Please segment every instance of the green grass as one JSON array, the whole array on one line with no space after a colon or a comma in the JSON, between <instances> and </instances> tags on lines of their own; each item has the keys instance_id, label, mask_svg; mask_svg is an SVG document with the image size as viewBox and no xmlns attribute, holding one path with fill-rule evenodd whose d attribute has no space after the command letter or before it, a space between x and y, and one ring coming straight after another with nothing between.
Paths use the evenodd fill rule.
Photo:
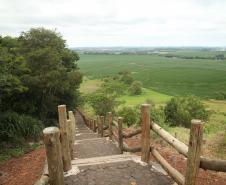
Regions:
<instances>
[{"instance_id":1,"label":"green grass","mask_svg":"<svg viewBox=\"0 0 226 185\"><path fill-rule=\"evenodd\" d=\"M85 94L91 93L94 92L99 88L100 88L102 82L100 81L102 80L95 79L97 80L93 80L85 79L80 86L80 92L81 92Z\"/></svg>"},{"instance_id":2,"label":"green grass","mask_svg":"<svg viewBox=\"0 0 226 185\"><path fill-rule=\"evenodd\" d=\"M143 89L142 94L140 95L133 96L129 95L125 95L120 97L119 100L125 101L125 105L130 106L134 106L139 105L146 102L146 100L150 100L155 104L163 104L169 100L170 100L171 96L165 94L159 93L155 91L144 88Z\"/></svg>"},{"instance_id":3,"label":"green grass","mask_svg":"<svg viewBox=\"0 0 226 185\"><path fill-rule=\"evenodd\" d=\"M152 55L100 55L80 55L81 59L80 58L79 65L81 70L87 77L95 79L99 79L105 76L109 75L113 75L123 70L127 70L131 71L134 78L141 81L145 88L151 89L158 92L174 96L177 95L186 95L191 94L199 96L204 97L208 96L213 97L215 92L222 91L226 91L226 61L209 60L197 59L192 60L175 58L167 58L162 56Z\"/></svg>"},{"instance_id":4,"label":"green grass","mask_svg":"<svg viewBox=\"0 0 226 185\"><path fill-rule=\"evenodd\" d=\"M36 149L37 148L41 146L41 144L39 143L34 143L32 144L26 144L18 146L11 147L1 146L0 147L0 163L1 163L10 159L14 157L19 157L23 155L24 155L24 154Z\"/></svg>"}]
</instances>

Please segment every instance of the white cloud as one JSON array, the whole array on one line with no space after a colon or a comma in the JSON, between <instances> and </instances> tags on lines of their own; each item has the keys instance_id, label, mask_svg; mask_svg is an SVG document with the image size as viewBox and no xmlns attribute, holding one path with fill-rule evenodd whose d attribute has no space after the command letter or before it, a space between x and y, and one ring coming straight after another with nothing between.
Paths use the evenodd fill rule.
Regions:
<instances>
[{"instance_id":1,"label":"white cloud","mask_svg":"<svg viewBox=\"0 0 226 185\"><path fill-rule=\"evenodd\" d=\"M68 42L69 46L138 46L193 46L226 46L226 0L132 0L47 0L0 0L0 34L5 35L12 35L17 36L22 31L28 30L32 27L44 27L52 29L57 28Z\"/></svg>"}]
</instances>

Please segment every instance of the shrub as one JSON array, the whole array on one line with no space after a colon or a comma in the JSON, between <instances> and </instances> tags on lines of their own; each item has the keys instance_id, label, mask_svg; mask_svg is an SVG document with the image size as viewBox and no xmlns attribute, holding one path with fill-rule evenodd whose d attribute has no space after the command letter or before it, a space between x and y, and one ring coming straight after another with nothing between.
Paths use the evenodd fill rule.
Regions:
<instances>
[{"instance_id":1,"label":"shrub","mask_svg":"<svg viewBox=\"0 0 226 185\"><path fill-rule=\"evenodd\" d=\"M215 99L220 100L226 100L226 92L216 92L215 95Z\"/></svg>"},{"instance_id":2,"label":"shrub","mask_svg":"<svg viewBox=\"0 0 226 185\"><path fill-rule=\"evenodd\" d=\"M38 138L40 135L43 128L43 127L42 123L38 120L30 116L26 115L19 115L18 113L14 112L4 112L6 113L2 113L0 117L0 140L5 142L12 141L19 142L23 140L34 139L34 140Z\"/></svg>"},{"instance_id":3,"label":"shrub","mask_svg":"<svg viewBox=\"0 0 226 185\"><path fill-rule=\"evenodd\" d=\"M152 120L161 126L164 126L165 125L165 121L166 117L165 116L164 107L162 107L162 106L158 108L154 106L152 106L151 109L151 114L150 112L151 118Z\"/></svg>"},{"instance_id":4,"label":"shrub","mask_svg":"<svg viewBox=\"0 0 226 185\"><path fill-rule=\"evenodd\" d=\"M116 96L112 95L107 95L106 93L100 92L98 92L87 96L88 103L91 105L97 115L106 115L107 112L115 112L115 107L122 103L121 102L116 100Z\"/></svg>"},{"instance_id":5,"label":"shrub","mask_svg":"<svg viewBox=\"0 0 226 185\"><path fill-rule=\"evenodd\" d=\"M190 128L191 120L194 119L200 119L204 121L208 120L209 114L206 110L203 103L202 104L201 100L196 97L192 96L189 96L185 97L175 97L170 100L167 104L164 111L165 113L167 123L168 122L172 125L176 126L178 125L183 126L187 128Z\"/></svg>"},{"instance_id":6,"label":"shrub","mask_svg":"<svg viewBox=\"0 0 226 185\"><path fill-rule=\"evenodd\" d=\"M118 111L118 115L122 117L123 117L124 124L125 123L126 123L128 127L129 126L130 126L137 123L139 120L140 116L140 112L138 108L134 107L124 107L122 108Z\"/></svg>"},{"instance_id":7,"label":"shrub","mask_svg":"<svg viewBox=\"0 0 226 185\"><path fill-rule=\"evenodd\" d=\"M133 95L140 95L142 92L142 83L139 81L134 81L130 87L129 90L132 96Z\"/></svg>"}]
</instances>

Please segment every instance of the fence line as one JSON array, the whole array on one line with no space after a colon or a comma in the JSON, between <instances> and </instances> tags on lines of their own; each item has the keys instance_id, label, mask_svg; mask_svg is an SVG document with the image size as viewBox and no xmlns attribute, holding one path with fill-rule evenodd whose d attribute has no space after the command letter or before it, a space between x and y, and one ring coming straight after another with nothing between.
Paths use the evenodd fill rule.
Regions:
<instances>
[{"instance_id":1,"label":"fence line","mask_svg":"<svg viewBox=\"0 0 226 185\"><path fill-rule=\"evenodd\" d=\"M89 118L80 110L76 109L83 118L86 125L95 132L97 131L101 137L108 136L111 140L115 139L118 143L121 154L123 151L130 152L141 152L141 160L148 163L150 154L152 154L161 165L178 184L194 185L197 178L197 175L199 168L217 171L226 172L226 160L212 160L200 156L202 143L203 123L199 120L192 120L190 133L189 146L180 141L162 128L157 124L151 121L150 114L150 105L144 103L141 107L141 127L129 133L124 133L122 128L123 124L123 117L118 117L117 121L114 120L111 112L108 113L106 118L103 116L97 116L93 119ZM58 105L59 124L60 130L56 127L51 127L45 128L43 132L44 136L44 143L46 148L48 168L49 174L42 175L46 182L49 182L45 179L49 179L50 184L59 185L64 185L63 178L63 171L67 171L71 169L71 161L73 158L73 144L75 140L75 119L72 111L68 111L69 118L67 118L67 114L66 105ZM150 131L152 131L156 133L169 144L174 147L177 151L187 157L187 168L185 177L178 171L169 164L153 146L151 146ZM123 140L134 136L141 133L141 146L130 148ZM116 127L117 133L113 132L113 127Z\"/></svg>"},{"instance_id":2,"label":"fence line","mask_svg":"<svg viewBox=\"0 0 226 185\"><path fill-rule=\"evenodd\" d=\"M141 152L141 160L148 163L150 152L154 157L168 173L178 184L185 185L194 185L197 178L197 174L200 167L205 170L212 170L217 171L226 172L226 160L212 160L204 157L200 155L201 151L202 142L203 124L201 120L191 120L191 128L190 133L189 146L180 141L162 128L158 124L151 121L149 107L151 106L147 104L143 104L141 107L141 127L129 133L123 133L122 128L123 118L119 117L117 121L112 119L111 124L108 123L107 127L105 126L103 127L109 130L108 136L112 133L112 139L114 138L118 143L121 152ZM185 177L177 170L168 163L162 156L150 143L150 129L154 132L174 148L181 154L187 158L187 168L186 172ZM130 138L138 134L141 134L141 146L131 148L122 140L125 139ZM113 126L118 130L117 134L111 130ZM110 114L112 118L112 114L110 113ZM109 116L106 117L109 119Z\"/></svg>"}]
</instances>

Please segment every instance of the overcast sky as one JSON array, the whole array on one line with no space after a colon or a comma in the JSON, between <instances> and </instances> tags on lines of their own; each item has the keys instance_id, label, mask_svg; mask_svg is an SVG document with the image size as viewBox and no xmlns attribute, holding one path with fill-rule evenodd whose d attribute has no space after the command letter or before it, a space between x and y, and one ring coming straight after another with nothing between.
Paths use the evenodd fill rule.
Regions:
<instances>
[{"instance_id":1,"label":"overcast sky","mask_svg":"<svg viewBox=\"0 0 226 185\"><path fill-rule=\"evenodd\" d=\"M94 46L226 46L226 0L0 0L0 34L4 36L7 35L18 36L21 31L26 31L33 27L43 27L53 29L57 29L67 41L69 47Z\"/></svg>"}]
</instances>

